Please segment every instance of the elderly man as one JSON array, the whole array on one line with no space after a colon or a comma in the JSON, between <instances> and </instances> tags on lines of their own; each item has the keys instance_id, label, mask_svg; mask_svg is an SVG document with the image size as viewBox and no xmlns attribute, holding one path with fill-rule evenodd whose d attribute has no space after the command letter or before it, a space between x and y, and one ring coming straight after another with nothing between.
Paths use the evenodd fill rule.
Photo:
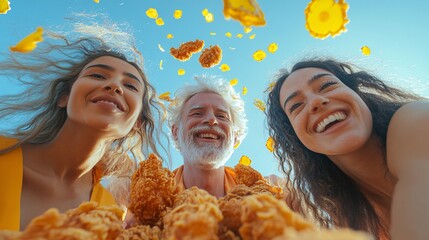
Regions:
<instances>
[{"instance_id":1,"label":"elderly man","mask_svg":"<svg viewBox=\"0 0 429 240\"><path fill-rule=\"evenodd\" d=\"M176 92L173 103L169 106L169 125L174 142L183 157L184 164L174 171L177 182L182 189L186 189L194 186L206 190L212 195L218 198L224 196L228 190L236 185L235 174L232 168L224 166L234 151L234 146L242 141L247 132L247 128L246 124L247 120L244 111L244 102L228 82L217 79L204 77L196 78L196 84L186 86Z\"/></svg>"}]
</instances>

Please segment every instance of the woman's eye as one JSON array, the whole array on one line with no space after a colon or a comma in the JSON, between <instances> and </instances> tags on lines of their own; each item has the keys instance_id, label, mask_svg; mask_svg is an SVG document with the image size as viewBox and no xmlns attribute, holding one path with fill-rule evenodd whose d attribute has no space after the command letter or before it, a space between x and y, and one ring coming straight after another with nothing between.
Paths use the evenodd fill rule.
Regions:
<instances>
[{"instance_id":1,"label":"woman's eye","mask_svg":"<svg viewBox=\"0 0 429 240\"><path fill-rule=\"evenodd\" d=\"M106 79L103 75L95 73L94 74L90 74L89 76L94 78L101 79Z\"/></svg>"},{"instance_id":2,"label":"woman's eye","mask_svg":"<svg viewBox=\"0 0 429 240\"><path fill-rule=\"evenodd\" d=\"M321 91L332 85L337 84L337 82L332 81L328 81L324 83L323 83L320 88L320 92Z\"/></svg>"},{"instance_id":3,"label":"woman's eye","mask_svg":"<svg viewBox=\"0 0 429 240\"><path fill-rule=\"evenodd\" d=\"M125 84L126 87L135 91L138 91L138 88L131 84Z\"/></svg>"},{"instance_id":4,"label":"woman's eye","mask_svg":"<svg viewBox=\"0 0 429 240\"><path fill-rule=\"evenodd\" d=\"M290 108L290 112L292 112L293 111L301 105L301 103L297 103L293 104Z\"/></svg>"}]
</instances>

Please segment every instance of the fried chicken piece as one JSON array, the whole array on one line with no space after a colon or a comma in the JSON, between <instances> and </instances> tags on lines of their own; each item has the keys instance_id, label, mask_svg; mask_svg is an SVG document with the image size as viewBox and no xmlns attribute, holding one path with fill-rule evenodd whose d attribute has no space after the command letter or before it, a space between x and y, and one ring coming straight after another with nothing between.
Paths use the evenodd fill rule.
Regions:
<instances>
[{"instance_id":1,"label":"fried chicken piece","mask_svg":"<svg viewBox=\"0 0 429 240\"><path fill-rule=\"evenodd\" d=\"M317 228L312 223L306 220L296 213L289 209L283 201L277 199L270 194L266 193L257 194L245 197L242 201L242 210L241 219L242 225L239 230L241 236L243 240L250 239L259 239L257 240L271 239L278 236L281 236L286 228L292 228L298 231L309 230Z\"/></svg>"},{"instance_id":2,"label":"fried chicken piece","mask_svg":"<svg viewBox=\"0 0 429 240\"><path fill-rule=\"evenodd\" d=\"M193 187L178 194L174 209L165 216L163 220L164 222L163 239L188 239L211 240L218 240L218 223L222 218L222 214L218 207L216 198L212 196L204 190L199 189L195 187Z\"/></svg>"},{"instance_id":3,"label":"fried chicken piece","mask_svg":"<svg viewBox=\"0 0 429 240\"><path fill-rule=\"evenodd\" d=\"M206 68L210 68L217 65L221 62L222 58L222 49L217 45L214 46L210 46L210 48L205 48L199 58L199 61L202 67Z\"/></svg>"},{"instance_id":4,"label":"fried chicken piece","mask_svg":"<svg viewBox=\"0 0 429 240\"><path fill-rule=\"evenodd\" d=\"M204 42L205 41L201 40L196 39L198 40L182 43L178 49L174 48L170 48L170 53L172 56L178 60L182 61L186 61L190 59L192 55L193 54L201 51L204 46Z\"/></svg>"},{"instance_id":5,"label":"fried chicken piece","mask_svg":"<svg viewBox=\"0 0 429 240\"><path fill-rule=\"evenodd\" d=\"M18 239L20 237L21 233L17 231L5 230L0 230L0 240L11 240Z\"/></svg>"},{"instance_id":6,"label":"fried chicken piece","mask_svg":"<svg viewBox=\"0 0 429 240\"><path fill-rule=\"evenodd\" d=\"M161 221L164 216L174 204L174 200L179 190L176 184L173 173L166 168L162 168L162 162L152 153L147 160L141 162L138 168L132 176L130 188L130 202L129 209L134 215L141 225L158 226L162 225Z\"/></svg>"},{"instance_id":7,"label":"fried chicken piece","mask_svg":"<svg viewBox=\"0 0 429 240\"><path fill-rule=\"evenodd\" d=\"M150 226L144 225L140 225L125 229L121 232L121 233L116 240L157 240L161 239L161 231L159 227L155 226L151 228Z\"/></svg>"},{"instance_id":8,"label":"fried chicken piece","mask_svg":"<svg viewBox=\"0 0 429 240\"><path fill-rule=\"evenodd\" d=\"M18 240L31 239L40 239L55 240L59 239L76 240L84 240L88 239L95 240L114 240L120 234L122 227L122 210L116 206L98 206L98 203L94 202L86 202L81 204L78 208L72 209L68 211L64 214L60 214L57 209L52 208L48 210L43 214L33 219L31 222L18 238L13 238Z\"/></svg>"},{"instance_id":9,"label":"fried chicken piece","mask_svg":"<svg viewBox=\"0 0 429 240\"><path fill-rule=\"evenodd\" d=\"M361 231L356 231L348 229L323 230L312 231L314 230L297 231L292 228L288 228L284 230L283 235L273 238L273 240L369 240L373 239L366 233Z\"/></svg>"},{"instance_id":10,"label":"fried chicken piece","mask_svg":"<svg viewBox=\"0 0 429 240\"><path fill-rule=\"evenodd\" d=\"M237 184L242 184L253 188L254 191L259 192L269 192L279 199L284 199L282 187L272 185L256 170L249 166L242 164L238 164L233 168L236 175Z\"/></svg>"},{"instance_id":11,"label":"fried chicken piece","mask_svg":"<svg viewBox=\"0 0 429 240\"><path fill-rule=\"evenodd\" d=\"M221 236L225 236L222 238L228 239L228 231L230 231L235 235L239 235L239 229L242 225L241 218L241 212L242 200L244 197L256 194L251 188L244 185L238 185L228 192L226 196L221 198L218 200L219 206L223 216L223 220L219 223Z\"/></svg>"}]
</instances>

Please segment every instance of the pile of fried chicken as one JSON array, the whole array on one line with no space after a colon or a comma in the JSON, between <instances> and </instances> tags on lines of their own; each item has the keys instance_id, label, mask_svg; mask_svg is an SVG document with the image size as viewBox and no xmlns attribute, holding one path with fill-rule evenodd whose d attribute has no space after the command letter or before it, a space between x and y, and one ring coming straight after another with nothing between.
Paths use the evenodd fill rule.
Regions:
<instances>
[{"instance_id":1,"label":"pile of fried chicken","mask_svg":"<svg viewBox=\"0 0 429 240\"><path fill-rule=\"evenodd\" d=\"M286 240L370 240L369 236L365 233L345 229L329 230L321 230L312 223L291 210L285 203L281 187L271 185L261 174L249 166L239 164L235 166L236 177L238 185L229 192L225 197L217 199L204 190L195 187L179 192L173 173L166 168L162 168L162 162L154 155L150 155L146 161L141 162L138 169L132 176L129 210L133 213L137 221L134 225L126 229L122 228L121 211L119 207L100 207L95 203L84 203L76 209L71 210L63 214L59 214L57 210L51 209L38 218L34 219L24 232L0 231L0 239L87 239L150 240L163 239L240 240L263 240L267 239Z\"/></svg>"}]
</instances>

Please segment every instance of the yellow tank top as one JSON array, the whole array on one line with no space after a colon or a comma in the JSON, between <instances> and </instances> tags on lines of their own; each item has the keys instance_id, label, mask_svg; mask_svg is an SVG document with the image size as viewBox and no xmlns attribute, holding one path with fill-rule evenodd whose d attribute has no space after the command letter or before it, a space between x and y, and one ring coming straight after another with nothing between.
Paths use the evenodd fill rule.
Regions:
<instances>
[{"instance_id":1,"label":"yellow tank top","mask_svg":"<svg viewBox=\"0 0 429 240\"><path fill-rule=\"evenodd\" d=\"M0 230L6 229L8 230L19 231L20 227L20 205L22 185L23 175L23 165L22 150L20 146L14 150L0 156ZM101 205L116 205L116 202L111 194L98 182L94 184L90 200L97 202ZM4 149L15 144L18 140L1 137L0 135L0 149Z\"/></svg>"}]
</instances>

